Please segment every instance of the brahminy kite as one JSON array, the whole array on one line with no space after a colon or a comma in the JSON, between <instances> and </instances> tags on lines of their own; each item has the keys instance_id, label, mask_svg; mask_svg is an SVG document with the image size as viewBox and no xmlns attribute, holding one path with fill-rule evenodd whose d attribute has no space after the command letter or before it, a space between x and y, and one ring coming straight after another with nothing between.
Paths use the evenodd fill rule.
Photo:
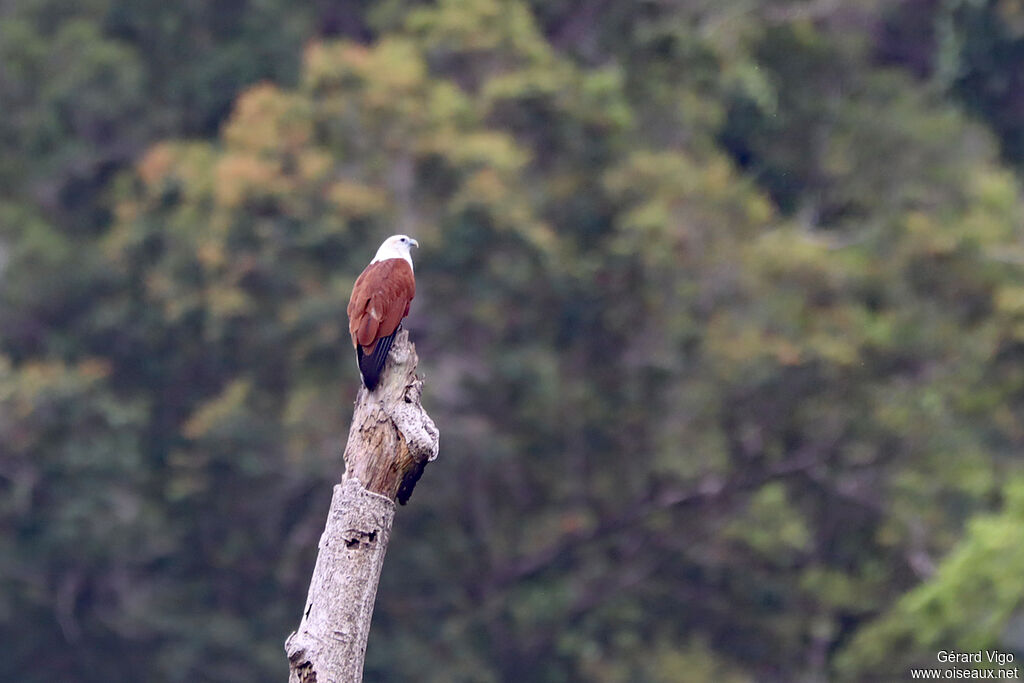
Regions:
<instances>
[{"instance_id":1,"label":"brahminy kite","mask_svg":"<svg viewBox=\"0 0 1024 683\"><path fill-rule=\"evenodd\" d=\"M383 242L373 259L356 280L347 309L350 331L363 381L368 390L373 391L377 386L396 333L403 318L408 315L410 304L415 294L415 283L410 248L419 246L417 241L405 235L393 235Z\"/></svg>"}]
</instances>

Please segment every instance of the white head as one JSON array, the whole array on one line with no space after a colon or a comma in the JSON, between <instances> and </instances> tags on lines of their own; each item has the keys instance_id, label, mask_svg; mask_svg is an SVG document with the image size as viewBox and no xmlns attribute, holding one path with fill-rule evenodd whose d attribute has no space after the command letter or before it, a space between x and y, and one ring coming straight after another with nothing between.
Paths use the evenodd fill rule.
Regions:
<instances>
[{"instance_id":1,"label":"white head","mask_svg":"<svg viewBox=\"0 0 1024 683\"><path fill-rule=\"evenodd\" d=\"M388 259L397 258L403 258L412 266L412 261L410 252L410 248L419 246L416 240L408 236L399 234L391 236L384 241L378 250L374 258L371 262L376 262Z\"/></svg>"}]
</instances>

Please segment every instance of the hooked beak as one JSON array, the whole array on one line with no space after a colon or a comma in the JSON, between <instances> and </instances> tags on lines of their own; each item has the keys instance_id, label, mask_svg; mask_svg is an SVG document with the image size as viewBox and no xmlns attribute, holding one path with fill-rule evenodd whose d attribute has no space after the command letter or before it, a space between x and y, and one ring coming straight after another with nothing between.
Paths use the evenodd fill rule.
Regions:
<instances>
[{"instance_id":1,"label":"hooked beak","mask_svg":"<svg viewBox=\"0 0 1024 683\"><path fill-rule=\"evenodd\" d=\"M419 247L418 241L414 238L410 238L409 241L410 241L410 245L414 247Z\"/></svg>"}]
</instances>

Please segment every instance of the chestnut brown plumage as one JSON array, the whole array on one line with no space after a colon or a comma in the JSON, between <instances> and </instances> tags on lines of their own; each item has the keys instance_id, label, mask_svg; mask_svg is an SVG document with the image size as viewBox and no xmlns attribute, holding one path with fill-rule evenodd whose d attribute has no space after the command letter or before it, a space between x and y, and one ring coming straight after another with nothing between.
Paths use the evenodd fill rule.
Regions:
<instances>
[{"instance_id":1,"label":"chestnut brown plumage","mask_svg":"<svg viewBox=\"0 0 1024 683\"><path fill-rule=\"evenodd\" d=\"M394 235L382 244L375 258L356 280L348 306L349 329L357 355L357 361L365 386L372 392L377 386L395 335L403 319L408 315L410 304L415 295L415 281L409 249L419 243L404 235Z\"/></svg>"}]
</instances>

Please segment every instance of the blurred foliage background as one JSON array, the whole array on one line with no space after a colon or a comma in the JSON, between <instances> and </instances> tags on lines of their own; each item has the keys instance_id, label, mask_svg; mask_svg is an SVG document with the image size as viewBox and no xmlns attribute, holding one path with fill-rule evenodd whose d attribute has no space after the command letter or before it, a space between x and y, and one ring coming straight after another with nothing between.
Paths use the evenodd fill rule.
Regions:
<instances>
[{"instance_id":1,"label":"blurred foliage background","mask_svg":"<svg viewBox=\"0 0 1024 683\"><path fill-rule=\"evenodd\" d=\"M282 681L287 673L282 641L298 623L358 384L344 313L350 287L384 236L401 231L419 238L417 298L407 324L420 351L426 406L442 431L442 451L397 519L369 640L367 681L902 681L911 665L934 664L936 650L994 648L1024 656L1024 198L1024 3L1019 0L716 0L552 1L0 0L0 643L0 679L28 681Z\"/></svg>"}]
</instances>

